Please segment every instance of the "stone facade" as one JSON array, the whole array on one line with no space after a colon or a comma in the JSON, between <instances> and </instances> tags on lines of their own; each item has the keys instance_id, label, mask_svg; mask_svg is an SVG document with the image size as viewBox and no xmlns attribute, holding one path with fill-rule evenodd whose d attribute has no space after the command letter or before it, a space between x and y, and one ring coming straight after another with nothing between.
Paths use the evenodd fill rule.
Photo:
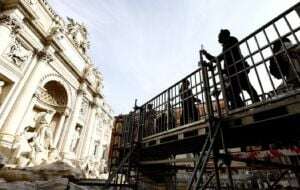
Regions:
<instances>
[{"instance_id":1,"label":"stone facade","mask_svg":"<svg viewBox=\"0 0 300 190\"><path fill-rule=\"evenodd\" d=\"M64 20L55 13L46 0L6 0L0 2L1 9L0 14L0 152L2 156L6 157L9 164L21 167L32 166L62 160L85 171L86 177L102 177L106 167L111 130L113 123L112 111L103 98L103 81L101 73L96 69L87 53L89 44L86 27L70 18Z\"/></svg>"}]
</instances>

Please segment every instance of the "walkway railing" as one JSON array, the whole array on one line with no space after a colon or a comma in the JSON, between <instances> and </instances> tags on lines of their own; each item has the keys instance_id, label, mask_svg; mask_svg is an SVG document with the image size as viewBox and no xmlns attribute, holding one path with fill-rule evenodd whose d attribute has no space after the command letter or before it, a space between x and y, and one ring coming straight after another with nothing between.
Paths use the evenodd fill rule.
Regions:
<instances>
[{"instance_id":1,"label":"walkway railing","mask_svg":"<svg viewBox=\"0 0 300 190\"><path fill-rule=\"evenodd\" d=\"M140 107L140 114L139 121L142 128L142 137L145 138L168 130L197 122L205 121L208 117L208 109L211 107L215 116L225 115L229 115L235 112L240 111L264 104L267 102L296 93L300 83L300 45L299 41L300 35L300 2L231 47L209 61L201 60L198 69L153 98ZM201 50L200 55L201 59L206 56ZM209 80L205 83L205 76Z\"/></svg>"}]
</instances>

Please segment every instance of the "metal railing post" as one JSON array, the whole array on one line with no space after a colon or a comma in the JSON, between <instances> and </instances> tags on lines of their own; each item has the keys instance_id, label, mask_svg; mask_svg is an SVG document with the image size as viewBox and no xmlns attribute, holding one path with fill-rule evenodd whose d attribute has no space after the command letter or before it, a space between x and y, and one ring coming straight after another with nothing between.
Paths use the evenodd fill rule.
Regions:
<instances>
[{"instance_id":1,"label":"metal railing post","mask_svg":"<svg viewBox=\"0 0 300 190\"><path fill-rule=\"evenodd\" d=\"M295 9L295 10L300 18L300 5L298 5Z\"/></svg>"},{"instance_id":2,"label":"metal railing post","mask_svg":"<svg viewBox=\"0 0 300 190\"><path fill-rule=\"evenodd\" d=\"M170 124L171 119L170 121L171 113L170 115L171 111L170 106L171 106L170 101L170 89L168 89L167 92L167 130L169 130L169 129L171 125L170 126L171 122Z\"/></svg>"},{"instance_id":3,"label":"metal railing post","mask_svg":"<svg viewBox=\"0 0 300 190\"><path fill-rule=\"evenodd\" d=\"M207 107L208 111L209 127L209 135L211 139L211 140L218 137L213 137L213 133L214 134L216 129L212 128L216 126L212 125L216 122L214 122L215 116L214 118L214 113L211 96L210 92L210 88L208 72L207 67L204 62L202 53L200 50L200 63L202 68L202 72L204 85L205 100ZM221 188L219 175L218 160L217 156L218 154L218 150L217 146L213 145L213 157L214 165L216 176L216 185L218 190L222 189Z\"/></svg>"},{"instance_id":4,"label":"metal railing post","mask_svg":"<svg viewBox=\"0 0 300 190\"><path fill-rule=\"evenodd\" d=\"M228 102L228 98L226 92L224 80L223 75L222 69L220 63L218 59L216 60L216 64L220 80L221 90L223 97L224 104L225 110L225 114L228 115L229 109Z\"/></svg>"},{"instance_id":5,"label":"metal railing post","mask_svg":"<svg viewBox=\"0 0 300 190\"><path fill-rule=\"evenodd\" d=\"M207 67L202 63L204 63L203 58L203 56L201 52L200 53L200 63L202 68L202 72L204 85L205 103L206 102L208 113L208 117L210 118L214 117L214 113L213 108L211 97L210 90L209 80Z\"/></svg>"}]
</instances>

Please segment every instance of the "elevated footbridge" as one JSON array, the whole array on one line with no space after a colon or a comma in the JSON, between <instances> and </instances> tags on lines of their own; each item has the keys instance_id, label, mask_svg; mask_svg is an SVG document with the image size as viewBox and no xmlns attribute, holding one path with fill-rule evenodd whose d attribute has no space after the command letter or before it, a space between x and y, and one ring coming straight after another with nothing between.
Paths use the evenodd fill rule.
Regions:
<instances>
[{"instance_id":1,"label":"elevated footbridge","mask_svg":"<svg viewBox=\"0 0 300 190\"><path fill-rule=\"evenodd\" d=\"M292 170L299 181L299 178L300 116L300 3L298 3L229 48L223 51L220 55L209 60L205 60L205 51L200 51L199 67L193 72L170 87L140 106L136 106L131 113L117 117L110 157L110 176L107 184L107 188L111 184L141 189L142 181L150 181L154 184L166 183L169 189L173 189L176 185L176 174L183 170L188 173L186 182L183 186L187 189L204 189L209 186L218 189L224 188L223 171L227 174L225 179L226 187L230 189L236 188L238 183L235 177L233 177L232 170L260 170L267 171L278 168ZM252 151L258 155L264 151L272 156L267 158L249 158L245 156ZM280 150L294 152L289 154L274 154ZM281 179L272 181L271 188ZM281 161L282 157L289 160L287 163ZM235 56L237 52L241 56Z\"/></svg>"}]
</instances>

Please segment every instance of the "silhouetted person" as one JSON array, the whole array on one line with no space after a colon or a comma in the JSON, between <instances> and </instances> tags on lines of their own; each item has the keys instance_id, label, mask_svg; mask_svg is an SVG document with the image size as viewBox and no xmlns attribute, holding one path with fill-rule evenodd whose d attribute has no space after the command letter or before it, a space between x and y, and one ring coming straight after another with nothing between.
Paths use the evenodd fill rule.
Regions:
<instances>
[{"instance_id":1,"label":"silhouetted person","mask_svg":"<svg viewBox=\"0 0 300 190\"><path fill-rule=\"evenodd\" d=\"M171 129L176 127L176 119L174 111L172 108L172 107L169 103L165 105L166 109L166 113L167 113L169 118L168 129Z\"/></svg>"},{"instance_id":2,"label":"silhouetted person","mask_svg":"<svg viewBox=\"0 0 300 190\"><path fill-rule=\"evenodd\" d=\"M256 102L260 101L259 97L256 91L249 81L248 75L249 71L248 67L249 67L248 63L242 60L243 58L240 49L238 45L238 39L230 35L230 31L226 29L220 31L218 38L219 43L221 43L223 48L222 54L217 57L213 56L204 50L201 51L205 56L208 60L215 62L217 59L219 63L224 59L224 65L223 76L225 75L230 85L226 87L227 97L231 105L231 108L241 107L245 105L241 97L240 98L240 94L244 89L250 96L252 102ZM242 71L244 71L239 74L235 75L236 73Z\"/></svg>"},{"instance_id":3,"label":"silhouetted person","mask_svg":"<svg viewBox=\"0 0 300 190\"><path fill-rule=\"evenodd\" d=\"M179 91L182 102L182 115L180 119L180 121L181 125L186 124L190 122L197 121L199 116L198 115L198 110L196 106L195 107L195 102L201 102L199 99L195 98L192 92L192 90L189 86L190 82L186 79L185 78L182 82L182 85Z\"/></svg>"},{"instance_id":4,"label":"silhouetted person","mask_svg":"<svg viewBox=\"0 0 300 190\"><path fill-rule=\"evenodd\" d=\"M153 104L149 104L148 103L146 112L145 117L145 123L144 132L144 136L148 136L154 134L155 132L155 122L156 112L153 108Z\"/></svg>"},{"instance_id":5,"label":"silhouetted person","mask_svg":"<svg viewBox=\"0 0 300 190\"><path fill-rule=\"evenodd\" d=\"M164 131L168 130L167 129L167 117L168 117L166 112L162 112L158 117L156 120L156 127L157 127L156 129L158 133Z\"/></svg>"},{"instance_id":6,"label":"silhouetted person","mask_svg":"<svg viewBox=\"0 0 300 190\"><path fill-rule=\"evenodd\" d=\"M289 54L289 58L287 55L285 51L284 52L284 47L289 49L292 45L291 41L287 38L285 37L280 40L276 40L273 44L272 48L272 52L275 54L273 58L270 59L270 67L269 65L270 72L275 78L280 79L286 80L287 84L291 84L299 86L299 82L297 79L297 75L300 76L300 64L299 60L300 56L300 50L296 48L294 48L287 50ZM284 46L283 45L282 43L284 43Z\"/></svg>"},{"instance_id":7,"label":"silhouetted person","mask_svg":"<svg viewBox=\"0 0 300 190\"><path fill-rule=\"evenodd\" d=\"M173 111L170 104L166 103L164 109L164 110L158 118L157 118L156 122L159 133L160 132L173 128L175 128L176 122L175 115L174 117ZM169 117L169 121L168 119Z\"/></svg>"}]
</instances>

